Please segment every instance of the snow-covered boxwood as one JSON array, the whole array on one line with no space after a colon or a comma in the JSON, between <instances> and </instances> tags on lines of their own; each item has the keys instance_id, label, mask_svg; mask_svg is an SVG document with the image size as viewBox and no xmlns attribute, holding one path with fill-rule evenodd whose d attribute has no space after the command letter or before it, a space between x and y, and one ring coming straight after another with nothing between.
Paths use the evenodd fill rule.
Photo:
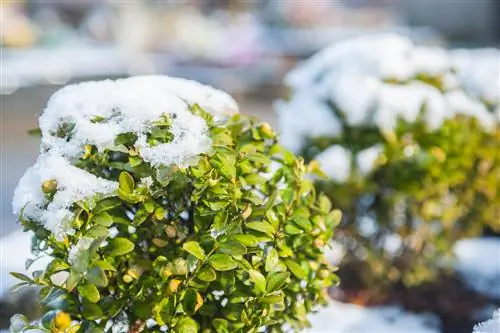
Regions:
<instances>
[{"instance_id":1,"label":"snow-covered boxwood","mask_svg":"<svg viewBox=\"0 0 500 333\"><path fill-rule=\"evenodd\" d=\"M500 140L499 53L498 49L452 50L414 45L408 38L390 34L359 37L337 43L313 56L288 75L286 83L290 89L290 98L277 104L282 144L296 153L302 154L307 161L317 160L329 179L317 179L317 186L328 194L335 206L343 210L344 218L337 232L346 252L343 264L350 265L361 263L360 280L366 286L381 286L391 283L415 284L432 278L452 248L453 242L461 238L480 235L486 225L500 231Z\"/></svg>"},{"instance_id":2,"label":"snow-covered boxwood","mask_svg":"<svg viewBox=\"0 0 500 333\"><path fill-rule=\"evenodd\" d=\"M297 330L307 325L307 313L326 300L326 288L337 280L323 256L323 246L332 235L332 228L341 219L337 211L330 212L330 201L324 196L316 196L312 182L303 178L308 168L303 161L281 147L269 125L237 114L237 105L227 94L195 82L165 77L152 76L111 81L91 82L65 87L52 97L40 118L41 142L40 157L19 182L14 198L14 209L25 228L34 232L33 251L36 256L47 255L53 259L45 270L35 272L32 277L16 274L25 285L39 285L44 317L29 325L21 315L13 319L12 330L18 332L34 327L41 331L94 332L243 332Z\"/></svg>"}]
</instances>

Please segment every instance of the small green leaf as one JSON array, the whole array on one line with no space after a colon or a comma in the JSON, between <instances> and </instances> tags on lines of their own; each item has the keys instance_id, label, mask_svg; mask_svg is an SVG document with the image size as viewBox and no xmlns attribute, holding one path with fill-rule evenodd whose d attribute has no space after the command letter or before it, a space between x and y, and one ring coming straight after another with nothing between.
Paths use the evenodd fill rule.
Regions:
<instances>
[{"instance_id":1,"label":"small green leaf","mask_svg":"<svg viewBox=\"0 0 500 333\"><path fill-rule=\"evenodd\" d=\"M98 290L96 286L95 285L90 283L86 283L86 284L78 286L77 289L81 296L93 303L97 303L100 299L100 295Z\"/></svg>"},{"instance_id":2,"label":"small green leaf","mask_svg":"<svg viewBox=\"0 0 500 333\"><path fill-rule=\"evenodd\" d=\"M106 271L116 271L116 270L113 265L108 262L104 260L99 260L94 263L94 264L102 269Z\"/></svg>"},{"instance_id":3,"label":"small green leaf","mask_svg":"<svg viewBox=\"0 0 500 333\"><path fill-rule=\"evenodd\" d=\"M91 268L87 274L87 279L90 283L94 284L99 287L106 287L108 284L108 280L105 273L103 269L97 266Z\"/></svg>"},{"instance_id":4,"label":"small green leaf","mask_svg":"<svg viewBox=\"0 0 500 333\"><path fill-rule=\"evenodd\" d=\"M201 280L206 282L210 282L215 280L216 278L216 273L213 269L213 268L206 266L208 267L204 267L198 272L197 277Z\"/></svg>"},{"instance_id":5,"label":"small green leaf","mask_svg":"<svg viewBox=\"0 0 500 333\"><path fill-rule=\"evenodd\" d=\"M120 173L119 178L119 188L124 192L129 194L133 192L135 187L135 183L133 177L127 172L124 171Z\"/></svg>"},{"instance_id":6,"label":"small green leaf","mask_svg":"<svg viewBox=\"0 0 500 333\"><path fill-rule=\"evenodd\" d=\"M251 279L255 284L257 288L260 292L265 292L266 290L266 280L264 276L258 271L254 270L249 270L249 274Z\"/></svg>"},{"instance_id":7,"label":"small green leaf","mask_svg":"<svg viewBox=\"0 0 500 333\"><path fill-rule=\"evenodd\" d=\"M229 327L228 329L229 324L227 320L220 318L215 318L212 322L212 324L214 327L217 333L228 333L229 331Z\"/></svg>"},{"instance_id":8,"label":"small green leaf","mask_svg":"<svg viewBox=\"0 0 500 333\"><path fill-rule=\"evenodd\" d=\"M83 303L82 315L84 319L93 320L99 319L103 316L103 312L101 308L96 304L87 301Z\"/></svg>"},{"instance_id":9,"label":"small green leaf","mask_svg":"<svg viewBox=\"0 0 500 333\"><path fill-rule=\"evenodd\" d=\"M305 279L307 278L307 274L306 273L299 264L291 260L287 260L286 259L285 264L292 274L296 276L297 278L301 279Z\"/></svg>"},{"instance_id":10,"label":"small green leaf","mask_svg":"<svg viewBox=\"0 0 500 333\"><path fill-rule=\"evenodd\" d=\"M107 237L108 233L109 233L107 228L101 225L96 225L85 232L85 236L87 237L96 238Z\"/></svg>"},{"instance_id":11,"label":"small green leaf","mask_svg":"<svg viewBox=\"0 0 500 333\"><path fill-rule=\"evenodd\" d=\"M194 314L203 304L203 300L201 296L195 289L191 288L190 288L185 291L182 301L183 310L189 314Z\"/></svg>"},{"instance_id":12,"label":"small green leaf","mask_svg":"<svg viewBox=\"0 0 500 333\"><path fill-rule=\"evenodd\" d=\"M113 224L113 220L111 216L108 213L104 212L93 217L92 221L98 225L104 226L107 227L111 226Z\"/></svg>"},{"instance_id":13,"label":"small green leaf","mask_svg":"<svg viewBox=\"0 0 500 333\"><path fill-rule=\"evenodd\" d=\"M176 326L177 330L177 332L182 333L197 333L198 331L197 325L196 322L190 317L186 316L181 318L178 322Z\"/></svg>"},{"instance_id":14,"label":"small green leaf","mask_svg":"<svg viewBox=\"0 0 500 333\"><path fill-rule=\"evenodd\" d=\"M236 256L243 255L247 253L247 251L246 247L239 242L235 240L228 240L224 242L219 244L218 248L219 252L231 255L232 256Z\"/></svg>"},{"instance_id":15,"label":"small green leaf","mask_svg":"<svg viewBox=\"0 0 500 333\"><path fill-rule=\"evenodd\" d=\"M271 248L268 253L266 259L265 266L265 270L268 272L275 270L279 262L279 256L277 252L274 248Z\"/></svg>"},{"instance_id":16,"label":"small green leaf","mask_svg":"<svg viewBox=\"0 0 500 333\"><path fill-rule=\"evenodd\" d=\"M258 222L250 222L246 224L246 227L250 229L262 232L270 236L272 236L274 234L275 230L271 224L265 221L262 221Z\"/></svg>"},{"instance_id":17,"label":"small green leaf","mask_svg":"<svg viewBox=\"0 0 500 333\"><path fill-rule=\"evenodd\" d=\"M251 235L247 234L249 235L239 234L241 235L236 235L232 237L234 239L241 243L243 245L249 247L253 247L258 245L259 241L255 236Z\"/></svg>"},{"instance_id":18,"label":"small green leaf","mask_svg":"<svg viewBox=\"0 0 500 333\"><path fill-rule=\"evenodd\" d=\"M33 282L33 280L27 276L23 274L15 272L12 272L9 274L19 280L26 282Z\"/></svg>"},{"instance_id":19,"label":"small green leaf","mask_svg":"<svg viewBox=\"0 0 500 333\"><path fill-rule=\"evenodd\" d=\"M198 242L194 241L189 241L183 244L183 249L197 258L201 260L205 260L205 252Z\"/></svg>"},{"instance_id":20,"label":"small green leaf","mask_svg":"<svg viewBox=\"0 0 500 333\"><path fill-rule=\"evenodd\" d=\"M283 302L283 296L281 295L268 295L270 296L266 296L260 299L263 303L275 304Z\"/></svg>"},{"instance_id":21,"label":"small green leaf","mask_svg":"<svg viewBox=\"0 0 500 333\"><path fill-rule=\"evenodd\" d=\"M110 256L118 256L126 254L134 250L135 245L129 240L125 238L117 237L117 238L110 240L108 246L107 250L107 254Z\"/></svg>"},{"instance_id":22,"label":"small green leaf","mask_svg":"<svg viewBox=\"0 0 500 333\"><path fill-rule=\"evenodd\" d=\"M226 254L214 254L209 258L209 262L210 264L215 270L220 271L227 271L232 270L236 268L238 264L237 263L232 257Z\"/></svg>"},{"instance_id":23,"label":"small green leaf","mask_svg":"<svg viewBox=\"0 0 500 333\"><path fill-rule=\"evenodd\" d=\"M274 272L276 273L272 273L268 276L266 290L269 293L273 292L280 289L284 284L288 278L289 278L290 274L289 272Z\"/></svg>"}]
</instances>

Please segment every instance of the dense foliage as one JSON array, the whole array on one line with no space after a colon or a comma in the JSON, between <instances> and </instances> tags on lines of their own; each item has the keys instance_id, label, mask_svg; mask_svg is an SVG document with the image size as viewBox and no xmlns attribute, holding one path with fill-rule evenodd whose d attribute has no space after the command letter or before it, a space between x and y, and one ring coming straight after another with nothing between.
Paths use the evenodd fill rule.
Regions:
<instances>
[{"instance_id":1,"label":"dense foliage","mask_svg":"<svg viewBox=\"0 0 500 333\"><path fill-rule=\"evenodd\" d=\"M372 290L395 283L414 285L433 278L438 271L448 268L454 242L462 238L481 235L486 226L500 231L500 106L498 94L498 77L490 72L498 69L498 50L448 52L442 49L415 46L405 38L390 35L365 37L340 43L320 53L291 73L287 80L292 89L291 100L278 104L283 143L310 160L316 159L325 171L327 179L316 179L317 188L327 193L334 205L343 211L344 217L338 232L345 254L340 270L356 272L362 286Z\"/></svg>"},{"instance_id":2,"label":"dense foliage","mask_svg":"<svg viewBox=\"0 0 500 333\"><path fill-rule=\"evenodd\" d=\"M281 147L269 125L236 114L223 121L217 120L196 103L188 106L189 111L206 122L211 145L207 152L199 154L186 165L155 165L144 160L135 144L138 137L132 133L118 134L111 148L99 149L92 145L85 145L81 155L73 160L73 165L100 178L119 183L117 189L105 195L96 195L70 204L72 231L59 238L35 218L27 218L21 211L20 220L26 229L34 231L33 250L35 254L45 253L54 258L45 271L34 272L33 277L16 274L23 281L21 285L39 285L41 300L45 315L39 322L28 325L20 315L14 318L13 329L20 332L34 326L42 331L87 332L111 331L116 332L163 331L184 333L199 332L281 332L288 329L297 330L308 325L306 315L327 299L326 288L337 281L332 269L323 256L324 244L331 238L334 225L340 221L339 211L331 211L329 200L323 195L317 196L312 182L303 178L307 168L303 161ZM151 124L147 136L152 145L163 144L167 145L175 139L170 129L173 119L167 114ZM60 184L54 179L42 179L41 190L48 202L58 195ZM67 126L58 135L69 140L74 126Z\"/></svg>"}]
</instances>

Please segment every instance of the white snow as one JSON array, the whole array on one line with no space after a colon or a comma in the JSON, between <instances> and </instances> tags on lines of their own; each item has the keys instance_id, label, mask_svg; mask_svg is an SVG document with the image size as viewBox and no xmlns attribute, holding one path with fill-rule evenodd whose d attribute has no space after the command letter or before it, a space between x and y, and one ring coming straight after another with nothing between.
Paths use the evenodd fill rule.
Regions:
<instances>
[{"instance_id":1,"label":"white snow","mask_svg":"<svg viewBox=\"0 0 500 333\"><path fill-rule=\"evenodd\" d=\"M27 271L25 267L25 261L34 257L31 254L31 245L32 233L18 230L4 237L0 238L0 298L4 298L8 293L10 288L21 281L13 277L8 273L13 272L19 272L31 276L30 272L44 269L51 260L49 256L44 256L34 262Z\"/></svg>"},{"instance_id":2,"label":"white snow","mask_svg":"<svg viewBox=\"0 0 500 333\"><path fill-rule=\"evenodd\" d=\"M22 218L29 218L40 222L46 229L50 231L60 240L67 234L73 234L73 230L71 225L74 215L70 209L75 202L86 200L96 195L106 196L115 192L118 187L118 183L99 178L87 172L72 165L62 157L50 152L40 156L34 166L30 167L19 182L14 194L13 207L15 215L22 214ZM51 201L47 198L42 191L41 185L48 180L57 180L57 189Z\"/></svg>"},{"instance_id":3,"label":"white snow","mask_svg":"<svg viewBox=\"0 0 500 333\"><path fill-rule=\"evenodd\" d=\"M333 145L327 149L316 156L315 158L319 163L321 168L325 173L329 177L338 182L342 182L346 181L349 177L351 172L351 152L343 147L339 145Z\"/></svg>"},{"instance_id":4,"label":"white snow","mask_svg":"<svg viewBox=\"0 0 500 333\"><path fill-rule=\"evenodd\" d=\"M375 164L375 162L382 152L384 147L381 145L375 145L365 149L359 152L356 156L356 165L358 170L360 174L365 175L372 171Z\"/></svg>"},{"instance_id":5,"label":"white snow","mask_svg":"<svg viewBox=\"0 0 500 333\"><path fill-rule=\"evenodd\" d=\"M69 252L68 257L68 261L73 265L78 265L80 258L82 254L88 251L91 245L94 240L93 238L85 237L80 237L77 242L76 245L72 246Z\"/></svg>"},{"instance_id":6,"label":"white snow","mask_svg":"<svg viewBox=\"0 0 500 333\"><path fill-rule=\"evenodd\" d=\"M498 309L493 315L493 317L489 320L485 322L479 324L475 326L474 331L474 333L500 333L500 309Z\"/></svg>"},{"instance_id":7,"label":"white snow","mask_svg":"<svg viewBox=\"0 0 500 333\"><path fill-rule=\"evenodd\" d=\"M163 76L141 76L126 79L89 82L66 86L52 96L39 120L39 124L42 134L40 155L35 165L28 169L16 188L13 201L13 212L40 223L60 240L66 235L75 232L71 226L74 215L71 209L75 202L84 201L98 195L103 197L112 195L118 187L118 183L102 179L72 165L83 153L86 145L93 145L100 151L113 147L118 134L133 133L137 136L135 147L143 159L154 166L163 165L175 165L184 166L191 163L198 155L211 149L211 141L208 135L208 126L203 118L192 113L190 109L196 103L213 115L216 122L239 111L235 101L226 93L193 81ZM169 116L170 128L173 138L171 142L152 145L147 142L148 134L155 122L160 120L165 116ZM52 198L43 193L41 185L48 181L56 181L57 190ZM66 128L66 134L60 133L62 127Z\"/></svg>"},{"instance_id":8,"label":"white snow","mask_svg":"<svg viewBox=\"0 0 500 333\"><path fill-rule=\"evenodd\" d=\"M286 84L292 89L293 95L289 102L278 103L279 125L284 134L281 139L283 144L294 151L301 151L307 138L319 136L314 130L302 131L290 125L294 121L298 123L307 123L308 128L321 127L321 136L338 137L342 132L342 126L328 133L324 133L326 116L317 119L309 115L316 113L326 115L331 103L342 114L346 125L377 127L384 131L392 131L399 117L410 123L415 121L421 110L425 110L424 119L431 131L440 127L445 120L457 114L465 114L477 118L487 131L500 122L499 82L500 72L499 66L500 52L496 49L462 50L451 51L441 48L415 45L406 37L394 34L377 34L357 37L338 42L318 53L289 73L285 79ZM442 84L439 89L421 78L431 79ZM489 104L490 110L486 107L485 102Z\"/></svg>"},{"instance_id":9,"label":"white snow","mask_svg":"<svg viewBox=\"0 0 500 333\"><path fill-rule=\"evenodd\" d=\"M436 318L431 315L420 315L408 313L397 307L380 307L366 308L350 304L346 304L332 301L326 308L319 309L319 312L310 316L312 327L306 331L312 333L417 333L436 333L440 332L435 323L437 322Z\"/></svg>"},{"instance_id":10,"label":"white snow","mask_svg":"<svg viewBox=\"0 0 500 333\"><path fill-rule=\"evenodd\" d=\"M278 120L281 131L281 141L287 143L287 148L295 152L299 152L302 146L304 139L308 137L331 136L336 136L342 134L342 126L340 121L328 105L322 102L318 97L313 94L298 92L289 103L285 103L280 101L276 103L276 109L279 116ZM290 112L290 107L294 110L300 110L300 112Z\"/></svg>"},{"instance_id":11,"label":"white snow","mask_svg":"<svg viewBox=\"0 0 500 333\"><path fill-rule=\"evenodd\" d=\"M458 272L462 274L471 287L478 291L496 299L500 299L500 238L490 237L491 238L469 239L459 241L455 247L454 251L457 258L455 266Z\"/></svg>"}]
</instances>

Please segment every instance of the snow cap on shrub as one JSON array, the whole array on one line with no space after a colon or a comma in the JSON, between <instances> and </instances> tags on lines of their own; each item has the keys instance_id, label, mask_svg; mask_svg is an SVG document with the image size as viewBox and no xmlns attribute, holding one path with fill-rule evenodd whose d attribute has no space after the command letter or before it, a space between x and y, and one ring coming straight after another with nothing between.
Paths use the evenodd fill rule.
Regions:
<instances>
[{"instance_id":1,"label":"snow cap on shrub","mask_svg":"<svg viewBox=\"0 0 500 333\"><path fill-rule=\"evenodd\" d=\"M408 38L394 34L381 34L356 37L335 43L301 64L286 77L285 83L290 89L289 99L276 102L282 145L304 156L306 161L316 160L328 179L316 179L317 187L328 194L334 204L344 212L343 231L347 237L340 239L348 249L346 258L364 261L369 267L368 271L380 279L374 285L369 273L360 278L368 288L392 281L414 284L432 277L438 270L432 263L442 263L451 243L460 238L480 234L486 224L500 231L500 125L500 90L498 77L500 62L499 49L455 50L416 45ZM387 239L396 240L397 247L387 248ZM376 227L367 226L366 221L374 221Z\"/></svg>"},{"instance_id":2,"label":"snow cap on shrub","mask_svg":"<svg viewBox=\"0 0 500 333\"><path fill-rule=\"evenodd\" d=\"M16 332L35 328L44 331L56 330L70 332L121 331L165 330L182 333L201 331L230 332L256 332L264 327L271 332L281 332L285 323L297 330L307 325L306 315L327 298L325 289L337 279L323 256L323 246L331 238L334 225L339 222L339 212L330 212L330 203L326 197L316 194L311 182L303 178L308 166L277 143L277 138L269 125L239 115L236 103L225 93L192 81L154 76L111 81L89 82L63 88L52 97L40 119L41 147L39 159L21 179L15 193L13 206L25 228L35 232L33 254L46 253L54 258L47 269L30 277L16 273L24 285L41 285L41 300L45 313L39 322L27 323L19 316L12 319Z\"/></svg>"},{"instance_id":3,"label":"snow cap on shrub","mask_svg":"<svg viewBox=\"0 0 500 333\"><path fill-rule=\"evenodd\" d=\"M496 333L500 332L500 309L496 311L491 319L485 322L479 324L474 327L474 329L473 333Z\"/></svg>"}]
</instances>

